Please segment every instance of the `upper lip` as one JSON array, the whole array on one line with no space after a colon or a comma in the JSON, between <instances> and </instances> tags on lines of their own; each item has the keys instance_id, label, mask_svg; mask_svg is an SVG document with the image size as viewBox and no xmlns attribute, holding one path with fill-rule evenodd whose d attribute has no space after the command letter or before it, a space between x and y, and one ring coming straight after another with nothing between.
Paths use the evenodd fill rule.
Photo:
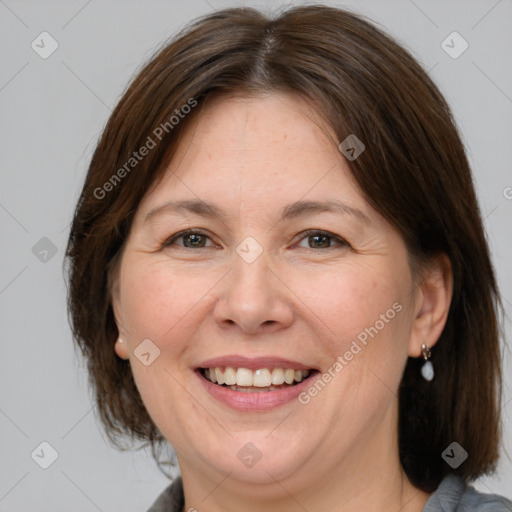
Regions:
<instances>
[{"instance_id":1,"label":"upper lip","mask_svg":"<svg viewBox=\"0 0 512 512\"><path fill-rule=\"evenodd\" d=\"M296 361L292 361L284 358L267 356L265 357L250 358L237 355L227 355L206 360L198 364L195 369L200 368L230 367L237 368L246 368L251 370L255 370L265 368L272 369L277 368L301 370L310 370L315 369L310 366L304 365Z\"/></svg>"}]
</instances>

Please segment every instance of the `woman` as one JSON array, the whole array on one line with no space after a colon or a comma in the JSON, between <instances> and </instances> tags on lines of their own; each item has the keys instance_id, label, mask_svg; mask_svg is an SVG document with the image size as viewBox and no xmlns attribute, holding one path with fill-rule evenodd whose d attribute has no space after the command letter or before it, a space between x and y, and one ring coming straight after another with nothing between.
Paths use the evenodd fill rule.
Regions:
<instances>
[{"instance_id":1,"label":"woman","mask_svg":"<svg viewBox=\"0 0 512 512\"><path fill-rule=\"evenodd\" d=\"M150 511L365 510L369 511L512 510L512 503L500 496L479 494L467 483L496 467L500 433L500 360L497 287L466 156L449 108L435 85L412 57L392 39L359 16L332 7L294 7L272 21L253 9L223 10L197 21L159 52L136 77L116 107L95 150L73 223L68 248L70 280L69 305L75 338L87 358L101 418L112 441L128 434L158 447L167 442L175 449L181 474L160 496Z\"/></svg>"}]
</instances>

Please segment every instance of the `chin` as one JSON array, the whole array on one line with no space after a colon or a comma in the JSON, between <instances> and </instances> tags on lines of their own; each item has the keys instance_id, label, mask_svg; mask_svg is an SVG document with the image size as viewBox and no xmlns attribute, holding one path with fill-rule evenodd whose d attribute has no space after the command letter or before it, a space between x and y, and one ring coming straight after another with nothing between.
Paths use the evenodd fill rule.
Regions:
<instances>
[{"instance_id":1,"label":"chin","mask_svg":"<svg viewBox=\"0 0 512 512\"><path fill-rule=\"evenodd\" d=\"M238 435L236 441L230 440L221 453L211 453L207 459L205 452L201 454L203 461L214 473L222 475L229 475L229 479L241 483L255 485L257 489L259 484L267 486L278 481L293 479L297 476L298 469L302 468L307 454L304 445L298 442L287 442L286 437L278 439L270 439L267 432Z\"/></svg>"}]
</instances>

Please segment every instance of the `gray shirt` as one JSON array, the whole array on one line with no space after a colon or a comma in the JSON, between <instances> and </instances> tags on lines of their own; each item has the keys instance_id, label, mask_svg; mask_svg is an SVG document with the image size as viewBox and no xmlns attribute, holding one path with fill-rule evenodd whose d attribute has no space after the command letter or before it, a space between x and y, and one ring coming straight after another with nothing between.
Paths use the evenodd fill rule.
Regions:
<instances>
[{"instance_id":1,"label":"gray shirt","mask_svg":"<svg viewBox=\"0 0 512 512\"><path fill-rule=\"evenodd\" d=\"M466 485L461 477L452 474L445 477L437 489L429 498L422 512L512 512L512 501L498 495L480 493L474 487ZM184 497L181 477L177 477L162 493L147 512L182 512L184 505Z\"/></svg>"}]
</instances>

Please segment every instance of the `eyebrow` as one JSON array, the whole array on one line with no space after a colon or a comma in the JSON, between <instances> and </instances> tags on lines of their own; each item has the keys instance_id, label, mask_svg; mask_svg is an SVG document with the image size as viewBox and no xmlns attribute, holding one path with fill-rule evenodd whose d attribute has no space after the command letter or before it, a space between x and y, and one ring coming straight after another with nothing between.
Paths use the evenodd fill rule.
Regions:
<instances>
[{"instance_id":1,"label":"eyebrow","mask_svg":"<svg viewBox=\"0 0 512 512\"><path fill-rule=\"evenodd\" d=\"M282 210L279 222L293 219L317 213L331 212L353 216L366 224L371 224L369 217L359 209L351 206L339 200L319 201L303 201L301 200L285 206ZM146 216L144 222L145 223L156 216L165 213L177 214L184 213L190 213L207 218L216 218L224 220L228 217L228 213L217 205L200 200L182 200L178 201L168 201L150 210Z\"/></svg>"}]
</instances>

